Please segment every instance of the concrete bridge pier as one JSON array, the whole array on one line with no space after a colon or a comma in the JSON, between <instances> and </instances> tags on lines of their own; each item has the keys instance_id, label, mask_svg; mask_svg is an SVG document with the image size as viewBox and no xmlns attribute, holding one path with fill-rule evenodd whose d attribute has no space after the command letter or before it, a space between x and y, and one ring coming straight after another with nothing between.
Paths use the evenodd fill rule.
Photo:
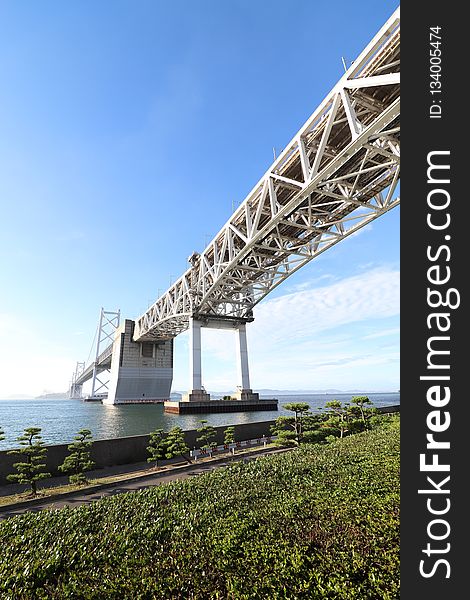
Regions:
<instances>
[{"instance_id":1,"label":"concrete bridge pier","mask_svg":"<svg viewBox=\"0 0 470 600\"><path fill-rule=\"evenodd\" d=\"M127 320L117 329L113 345L108 397L101 401L105 404L148 403L165 401L170 398L173 370L173 340L151 341L137 342L133 341L134 327L134 320Z\"/></svg>"},{"instance_id":2,"label":"concrete bridge pier","mask_svg":"<svg viewBox=\"0 0 470 600\"><path fill-rule=\"evenodd\" d=\"M201 348L201 332L202 322L194 318L190 318L189 329L190 336L189 337L190 359L190 375L191 389L187 394L183 395L183 401L210 401L210 395L204 389L202 385L202 371Z\"/></svg>"},{"instance_id":3,"label":"concrete bridge pier","mask_svg":"<svg viewBox=\"0 0 470 600\"><path fill-rule=\"evenodd\" d=\"M198 319L190 318L190 373L191 391L184 395L181 401L168 401L164 403L165 411L178 414L203 414L225 412L239 412L265 410L277 410L277 399L260 400L259 395L250 388L249 365L246 332L246 322L239 319L203 316ZM209 327L223 329L237 330L237 338L238 380L237 391L231 395L230 399L223 399L211 400L209 395L205 390L202 384L201 353L201 327Z\"/></svg>"},{"instance_id":4,"label":"concrete bridge pier","mask_svg":"<svg viewBox=\"0 0 470 600\"><path fill-rule=\"evenodd\" d=\"M248 353L246 331L246 323L240 323L237 327L238 333L237 338L238 378L239 382L237 386L237 391L232 395L239 400L259 400L259 394L253 392L250 386L250 384Z\"/></svg>"},{"instance_id":5,"label":"concrete bridge pier","mask_svg":"<svg viewBox=\"0 0 470 600\"><path fill-rule=\"evenodd\" d=\"M189 341L190 353L190 374L191 390L183 396L183 401L187 402L198 401L210 401L210 394L206 392L202 384L201 337L201 329L203 326L222 329L237 329L237 353L238 381L237 390L232 396L239 400L254 400L259 399L259 395L253 392L250 386L249 366L246 330L246 323L229 320L214 319L203 321L195 318L191 318L189 327L190 337Z\"/></svg>"}]
</instances>

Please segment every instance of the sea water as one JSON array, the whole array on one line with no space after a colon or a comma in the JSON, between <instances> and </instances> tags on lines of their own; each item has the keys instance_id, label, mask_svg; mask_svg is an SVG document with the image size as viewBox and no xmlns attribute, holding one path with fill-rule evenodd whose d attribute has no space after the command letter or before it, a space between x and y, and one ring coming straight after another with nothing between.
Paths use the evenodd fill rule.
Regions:
<instances>
[{"instance_id":1,"label":"sea water","mask_svg":"<svg viewBox=\"0 0 470 600\"><path fill-rule=\"evenodd\" d=\"M105 439L146 434L156 429L163 429L167 431L174 426L178 426L185 430L197 429L200 425L200 420L204 419L214 426L224 426L273 420L283 414L291 414L283 406L290 402L308 403L314 413L328 401L337 400L348 403L354 395L367 395L376 407L391 406L400 404L400 393L375 393L359 392L357 393L303 394L291 395L287 394L270 396L278 399L279 411L259 411L235 413L225 413L201 415L177 415L164 413L163 404L123 405L105 405L98 402L84 402L83 400L62 398L10 399L0 400L0 430L4 431L4 440L0 442L0 450L19 446L17 439L27 427L40 427L43 441L48 444L59 444L70 443L77 432L81 429L89 429L94 439Z\"/></svg>"}]
</instances>

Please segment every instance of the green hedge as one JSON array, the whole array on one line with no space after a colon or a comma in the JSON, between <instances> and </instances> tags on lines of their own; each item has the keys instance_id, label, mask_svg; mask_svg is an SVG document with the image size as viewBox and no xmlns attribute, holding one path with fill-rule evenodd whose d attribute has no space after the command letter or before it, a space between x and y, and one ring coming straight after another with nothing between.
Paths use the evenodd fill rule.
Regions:
<instances>
[{"instance_id":1,"label":"green hedge","mask_svg":"<svg viewBox=\"0 0 470 600\"><path fill-rule=\"evenodd\" d=\"M238 463L205 475L143 491L118 495L76 508L27 514L1 521L0 597L6 599L156 599L161 600L260 599L399 599L399 432L397 428L382 428L337 441L327 446L309 446L280 455L261 458L246 464Z\"/></svg>"}]
</instances>

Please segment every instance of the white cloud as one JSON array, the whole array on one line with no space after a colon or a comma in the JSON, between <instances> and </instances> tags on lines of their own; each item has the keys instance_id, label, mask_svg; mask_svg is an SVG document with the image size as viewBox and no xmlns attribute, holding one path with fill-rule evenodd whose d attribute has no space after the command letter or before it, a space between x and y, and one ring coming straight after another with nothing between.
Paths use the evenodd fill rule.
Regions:
<instances>
[{"instance_id":1,"label":"white cloud","mask_svg":"<svg viewBox=\"0 0 470 600\"><path fill-rule=\"evenodd\" d=\"M280 388L357 387L365 386L397 388L399 358L398 343L380 349L373 343L375 338L398 335L400 329L390 326L390 319L399 315L399 272L390 268L377 268L322 287L299 291L264 301L254 311L255 321L247 326L252 386ZM236 340L234 332L203 329L202 341L203 359L203 380L207 389L220 390L234 389L236 384ZM180 356L179 363L187 374L187 355ZM175 370L175 380L181 382L178 366ZM357 332L363 325L366 335Z\"/></svg>"},{"instance_id":2,"label":"white cloud","mask_svg":"<svg viewBox=\"0 0 470 600\"><path fill-rule=\"evenodd\" d=\"M255 322L248 328L252 381L259 387L302 388L337 387L396 387L396 383L384 383L388 379L398 378L398 347L383 349L378 353L372 342L363 342L357 332L360 323L367 327L368 335L380 337L381 331L370 333L371 327L380 327L384 320L396 317L399 313L399 272L388 268L378 268L342 280L323 287L282 296L265 302L259 306L255 314ZM392 334L388 320L387 334Z\"/></svg>"},{"instance_id":3,"label":"white cloud","mask_svg":"<svg viewBox=\"0 0 470 600\"><path fill-rule=\"evenodd\" d=\"M368 224L360 228L351 234L350 235L351 238L356 237L363 234L363 233L370 232L373 230L373 225L372 223L368 223Z\"/></svg>"},{"instance_id":4,"label":"white cloud","mask_svg":"<svg viewBox=\"0 0 470 600\"><path fill-rule=\"evenodd\" d=\"M362 378L365 386L372 379L380 380L390 370L395 371L399 361L399 355L397 350L393 348L388 351L377 354L367 351L368 349L351 347L339 349L335 352L328 352L327 347L321 342L312 345L311 350L307 355L301 352L281 353L253 361L251 372L253 379L258 387L276 387L285 388L352 387L357 385Z\"/></svg>"},{"instance_id":5,"label":"white cloud","mask_svg":"<svg viewBox=\"0 0 470 600\"><path fill-rule=\"evenodd\" d=\"M380 331L375 332L371 334L364 336L363 339L373 339L381 337L396 336L400 335L400 329L398 328L391 328L393 329L388 329Z\"/></svg>"},{"instance_id":6,"label":"white cloud","mask_svg":"<svg viewBox=\"0 0 470 600\"><path fill-rule=\"evenodd\" d=\"M310 280L299 283L285 288L286 293L293 293L310 289L317 286L319 282L324 281L322 282L336 280L337 278L335 275L327 273L327 274L320 275L315 278L315 280Z\"/></svg>"},{"instance_id":7,"label":"white cloud","mask_svg":"<svg viewBox=\"0 0 470 600\"><path fill-rule=\"evenodd\" d=\"M262 303L255 310L255 321L249 328L249 340L253 347L266 346L267 342L274 344L284 344L304 339L345 324L388 317L399 314L399 271L388 269L374 269L374 270L344 279L331 285L286 295Z\"/></svg>"},{"instance_id":8,"label":"white cloud","mask_svg":"<svg viewBox=\"0 0 470 600\"><path fill-rule=\"evenodd\" d=\"M394 335L398 338L399 330L391 320L399 315L399 271L389 268L377 268L321 287L298 291L264 301L254 309L255 321L247 326L252 386L280 388L361 387L361 382L369 387L398 389L399 342L393 343ZM37 395L45 390L62 391L66 389L75 366L75 357L69 357L66 349L56 346L53 340L41 334L35 324L11 315L0 314L0 363L3 371L0 380L0 398L18 393ZM236 332L204 329L202 335L203 362L203 381L206 388L220 391L233 390L237 384L236 343ZM189 388L188 334L184 333L175 340L174 390ZM387 346L377 346L374 341L389 336Z\"/></svg>"}]
</instances>

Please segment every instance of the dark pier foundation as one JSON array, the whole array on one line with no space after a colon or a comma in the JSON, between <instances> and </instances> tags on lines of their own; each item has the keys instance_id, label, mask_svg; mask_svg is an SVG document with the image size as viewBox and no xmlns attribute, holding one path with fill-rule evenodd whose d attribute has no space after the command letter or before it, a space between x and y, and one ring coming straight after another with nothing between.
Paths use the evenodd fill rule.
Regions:
<instances>
[{"instance_id":1,"label":"dark pier foundation","mask_svg":"<svg viewBox=\"0 0 470 600\"><path fill-rule=\"evenodd\" d=\"M235 399L225 400L221 399L219 400L210 400L172 401L168 401L164 402L164 411L168 413L181 414L197 414L224 413L256 411L269 411L278 410L278 399Z\"/></svg>"}]
</instances>

